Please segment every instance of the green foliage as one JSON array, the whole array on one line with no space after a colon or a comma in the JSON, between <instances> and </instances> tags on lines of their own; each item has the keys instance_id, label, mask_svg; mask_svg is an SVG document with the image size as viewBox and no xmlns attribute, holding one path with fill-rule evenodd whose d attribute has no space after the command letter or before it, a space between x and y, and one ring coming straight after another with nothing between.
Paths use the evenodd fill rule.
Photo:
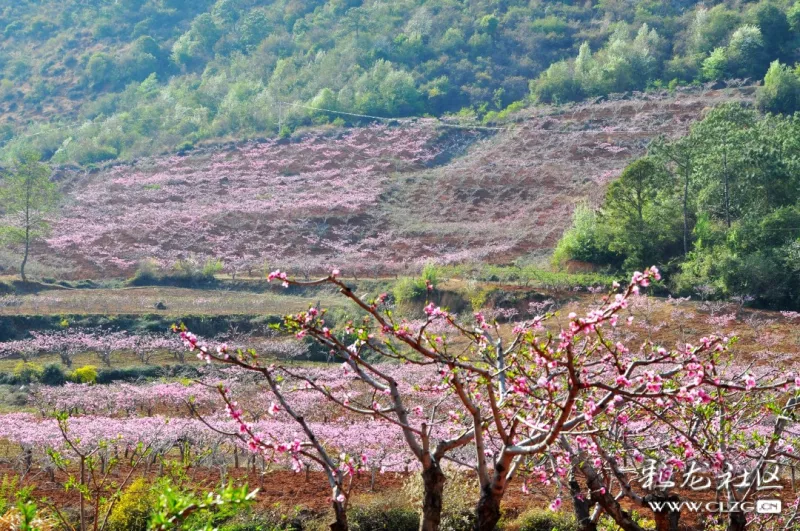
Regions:
<instances>
[{"instance_id":1,"label":"green foliage","mask_svg":"<svg viewBox=\"0 0 800 531\"><path fill-rule=\"evenodd\" d=\"M795 33L800 31L800 2L795 2L793 6L788 10L787 15L787 20L790 26L791 31Z\"/></svg>"},{"instance_id":2,"label":"green foliage","mask_svg":"<svg viewBox=\"0 0 800 531\"><path fill-rule=\"evenodd\" d=\"M732 32L741 24L742 18L741 14L731 10L725 4L719 4L710 9L701 7L696 10L690 26L690 33L688 43L688 52L698 54L708 54L718 47L726 45Z\"/></svg>"},{"instance_id":3,"label":"green foliage","mask_svg":"<svg viewBox=\"0 0 800 531\"><path fill-rule=\"evenodd\" d=\"M622 173L619 179L609 186L603 210L596 212L585 206L578 207L575 212L572 225L559 243L553 257L555 264L563 265L568 259L635 269L648 260L660 264L673 253L678 243L678 203L675 199L676 182L661 164L652 159L642 158L630 164Z\"/></svg>"},{"instance_id":4,"label":"green foliage","mask_svg":"<svg viewBox=\"0 0 800 531\"><path fill-rule=\"evenodd\" d=\"M710 55L703 61L702 68L703 78L706 80L713 80L711 81L721 80L725 78L728 67L728 59L726 49L723 47L719 47L714 49Z\"/></svg>"},{"instance_id":5,"label":"green foliage","mask_svg":"<svg viewBox=\"0 0 800 531\"><path fill-rule=\"evenodd\" d=\"M104 85L113 81L112 74L114 70L114 66L112 58L106 53L100 52L95 52L89 59L86 66L86 75L89 81L96 86Z\"/></svg>"},{"instance_id":6,"label":"green foliage","mask_svg":"<svg viewBox=\"0 0 800 531\"><path fill-rule=\"evenodd\" d=\"M348 523L350 528L354 531L416 531L419 527L419 522L420 518L418 512L412 509L395 507L387 509L381 507L361 506L357 506L352 508L348 514Z\"/></svg>"},{"instance_id":7,"label":"green foliage","mask_svg":"<svg viewBox=\"0 0 800 531\"><path fill-rule=\"evenodd\" d=\"M14 504L16 499L16 494L19 484L19 477L15 475L11 475L3 474L2 479L0 482L0 515L5 514L6 510Z\"/></svg>"},{"instance_id":8,"label":"green foliage","mask_svg":"<svg viewBox=\"0 0 800 531\"><path fill-rule=\"evenodd\" d=\"M558 243L552 258L554 265L564 266L568 260L575 260L585 262L607 264L613 264L618 262L617 254L610 251L611 235L607 227L599 222L598 213L586 204L579 204L574 211L572 224Z\"/></svg>"},{"instance_id":9,"label":"green foliage","mask_svg":"<svg viewBox=\"0 0 800 531\"><path fill-rule=\"evenodd\" d=\"M136 382L145 379L150 379L172 375L195 376L197 370L191 367L177 365L175 366L157 366L102 369L97 372L96 383L101 384L106 384L118 381Z\"/></svg>"},{"instance_id":10,"label":"green foliage","mask_svg":"<svg viewBox=\"0 0 800 531\"><path fill-rule=\"evenodd\" d=\"M425 282L422 278L402 277L394 285L392 292L396 303L401 304L423 299L427 291L427 287Z\"/></svg>"},{"instance_id":11,"label":"green foliage","mask_svg":"<svg viewBox=\"0 0 800 531\"><path fill-rule=\"evenodd\" d=\"M768 57L780 59L784 57L785 52L789 49L789 45L792 40L791 28L787 17L787 13L782 9L770 1L762 1L752 7L747 14L747 17L751 23L759 28L764 42L764 50Z\"/></svg>"},{"instance_id":12,"label":"green foliage","mask_svg":"<svg viewBox=\"0 0 800 531\"><path fill-rule=\"evenodd\" d=\"M65 384L67 380L67 376L59 364L50 364L45 366L40 376L39 380L42 384L50 386L60 386Z\"/></svg>"},{"instance_id":13,"label":"green foliage","mask_svg":"<svg viewBox=\"0 0 800 531\"><path fill-rule=\"evenodd\" d=\"M663 263L664 259L672 254L678 242L675 221L679 218L678 203L675 199L676 182L660 163L650 158L642 158L628 165L623 171L620 177L609 186L604 207L601 213L602 223L611 233L609 249L626 258L622 265L628 269L634 269L647 260Z\"/></svg>"},{"instance_id":14,"label":"green foliage","mask_svg":"<svg viewBox=\"0 0 800 531\"><path fill-rule=\"evenodd\" d=\"M434 264L428 263L424 267L419 277L402 277L395 283L392 289L392 293L397 304L402 304L411 302L424 300L428 293L429 289L435 289L438 285L441 274L441 269Z\"/></svg>"},{"instance_id":15,"label":"green foliage","mask_svg":"<svg viewBox=\"0 0 800 531\"><path fill-rule=\"evenodd\" d=\"M800 80L795 72L776 60L770 66L764 79L764 83L757 93L757 102L760 109L766 112L792 114L800 109Z\"/></svg>"},{"instance_id":16,"label":"green foliage","mask_svg":"<svg viewBox=\"0 0 800 531\"><path fill-rule=\"evenodd\" d=\"M188 530L195 531L210 531L216 527L218 511L222 511L229 517L242 507L249 505L255 497L257 489L248 493L248 486L236 487L230 484L217 492L210 492L203 496L198 496L191 492L184 491L168 483L162 483L157 490L158 498L158 505L151 517L148 529L159 531Z\"/></svg>"},{"instance_id":17,"label":"green foliage","mask_svg":"<svg viewBox=\"0 0 800 531\"><path fill-rule=\"evenodd\" d=\"M201 272L201 276L208 278L213 278L217 274L221 273L224 266L222 260L208 259L203 265Z\"/></svg>"},{"instance_id":18,"label":"green foliage","mask_svg":"<svg viewBox=\"0 0 800 531\"><path fill-rule=\"evenodd\" d=\"M40 381L44 371L43 367L41 365L31 362L20 361L15 365L13 373L17 381L24 384L28 384Z\"/></svg>"},{"instance_id":19,"label":"green foliage","mask_svg":"<svg viewBox=\"0 0 800 531\"><path fill-rule=\"evenodd\" d=\"M99 163L115 159L119 154L118 150L113 147L105 145L99 145L92 142L83 143L73 148L75 161L84 165Z\"/></svg>"},{"instance_id":20,"label":"green foliage","mask_svg":"<svg viewBox=\"0 0 800 531\"><path fill-rule=\"evenodd\" d=\"M544 103L560 103L582 99L585 95L581 83L577 80L569 63L564 61L553 63L535 82L531 82L530 89L535 100Z\"/></svg>"},{"instance_id":21,"label":"green foliage","mask_svg":"<svg viewBox=\"0 0 800 531\"><path fill-rule=\"evenodd\" d=\"M770 116L760 118L754 110L733 103L716 107L682 139L656 142L651 146L649 155L632 163L609 188L602 209L596 213L578 208L573 225L558 245L555 256L558 261L582 260L630 271L655 263L668 272L673 272L671 287L678 292L691 293L700 285L711 285L720 296L749 295L761 305L800 306L800 267L796 266L800 257L800 193L797 188L800 165L800 120L794 117ZM781 76L795 75L775 62L771 68L769 88L774 89ZM614 254L604 256L599 252L608 248Z\"/></svg>"},{"instance_id":22,"label":"green foliage","mask_svg":"<svg viewBox=\"0 0 800 531\"><path fill-rule=\"evenodd\" d=\"M743 25L732 34L726 52L728 58L726 73L732 77L742 77L759 78L763 76L765 71L764 65L768 53L761 29L755 25Z\"/></svg>"},{"instance_id":23,"label":"green foliage","mask_svg":"<svg viewBox=\"0 0 800 531\"><path fill-rule=\"evenodd\" d=\"M88 365L75 369L70 376L70 378L73 382L83 384L92 384L96 383L98 374L95 366Z\"/></svg>"},{"instance_id":24,"label":"green foliage","mask_svg":"<svg viewBox=\"0 0 800 531\"><path fill-rule=\"evenodd\" d=\"M344 124L364 123L360 118L276 105L276 101L323 104L326 109L388 117L468 111L468 115L498 121L501 108L530 96L541 102L559 103L667 84L673 78L685 82L747 76L761 78L771 60L791 61L800 30L800 7L781 2L718 4L708 10L700 1L626 3L614 0L583 4L571 2L523 2L412 0L367 3L278 0L264 3L238 0L133 0L118 2L44 0L40 2L16 2L6 9L0 51L0 96L13 125L12 136L1 152L6 161L21 148L35 148L55 163L93 164L118 158L128 159L216 138L237 138L291 133L299 127L337 120Z\"/></svg>"},{"instance_id":25,"label":"green foliage","mask_svg":"<svg viewBox=\"0 0 800 531\"><path fill-rule=\"evenodd\" d=\"M631 512L631 519L645 531L656 531L656 525L654 521L643 516L635 510ZM603 515L598 522L597 527L598 531L618 531L619 527L613 519L607 515Z\"/></svg>"},{"instance_id":26,"label":"green foliage","mask_svg":"<svg viewBox=\"0 0 800 531\"><path fill-rule=\"evenodd\" d=\"M656 30L643 23L633 37L626 27L621 26L611 35L604 48L593 55L588 43L583 43L574 62L562 62L551 65L531 86L532 95L540 102L557 102L574 101L587 96L597 96L615 92L644 89L659 73L659 58L663 44L663 40Z\"/></svg>"},{"instance_id":27,"label":"green foliage","mask_svg":"<svg viewBox=\"0 0 800 531\"><path fill-rule=\"evenodd\" d=\"M56 186L50 179L51 170L48 166L40 162L40 154L30 151L23 151L16 157L15 166L12 172L4 178L0 190L0 200L5 216L5 224L0 223L0 243L19 249L23 256L20 268L20 277L25 281L25 268L30 252L31 244L48 234L50 226L46 215L56 207L58 199L58 192Z\"/></svg>"},{"instance_id":28,"label":"green foliage","mask_svg":"<svg viewBox=\"0 0 800 531\"><path fill-rule=\"evenodd\" d=\"M135 286L158 285L175 285L188 287L192 286L214 284L215 276L223 270L224 265L221 260L210 259L203 262L191 257L177 262L170 269L162 270L159 264L153 260L149 259L142 260L139 264L133 278L127 282L131 285Z\"/></svg>"},{"instance_id":29,"label":"green foliage","mask_svg":"<svg viewBox=\"0 0 800 531\"><path fill-rule=\"evenodd\" d=\"M147 285L156 283L158 281L159 273L159 265L154 259L145 259L140 261L138 265L131 283L134 285Z\"/></svg>"},{"instance_id":30,"label":"green foliage","mask_svg":"<svg viewBox=\"0 0 800 531\"><path fill-rule=\"evenodd\" d=\"M436 289L439 283L440 273L440 269L436 265L431 263L427 263L423 268L421 275L421 279L426 285L430 285L432 289Z\"/></svg>"},{"instance_id":31,"label":"green foliage","mask_svg":"<svg viewBox=\"0 0 800 531\"><path fill-rule=\"evenodd\" d=\"M563 512L555 512L538 509L533 509L521 515L516 521L519 531L577 531L579 528L573 516Z\"/></svg>"},{"instance_id":32,"label":"green foliage","mask_svg":"<svg viewBox=\"0 0 800 531\"><path fill-rule=\"evenodd\" d=\"M124 490L114 505L108 519L109 531L146 531L152 511L156 504L157 498L150 483L144 478L137 478Z\"/></svg>"}]
</instances>

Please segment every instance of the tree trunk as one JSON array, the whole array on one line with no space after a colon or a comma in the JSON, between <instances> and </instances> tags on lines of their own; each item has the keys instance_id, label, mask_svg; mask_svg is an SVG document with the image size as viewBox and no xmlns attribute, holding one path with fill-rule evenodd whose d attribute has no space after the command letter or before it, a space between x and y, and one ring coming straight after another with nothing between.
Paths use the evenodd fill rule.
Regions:
<instances>
[{"instance_id":1,"label":"tree trunk","mask_svg":"<svg viewBox=\"0 0 800 531\"><path fill-rule=\"evenodd\" d=\"M688 167L685 171L683 203L683 233L684 255L688 255L689 224L688 221L688 195L690 174L690 170Z\"/></svg>"},{"instance_id":2,"label":"tree trunk","mask_svg":"<svg viewBox=\"0 0 800 531\"><path fill-rule=\"evenodd\" d=\"M597 531L597 524L591 519L590 504L585 494L581 490L580 486L573 474L569 479L569 485L573 503L575 515L579 531Z\"/></svg>"},{"instance_id":3,"label":"tree trunk","mask_svg":"<svg viewBox=\"0 0 800 531\"><path fill-rule=\"evenodd\" d=\"M24 255L23 260L20 267L20 274L22 282L28 282L25 274L25 270L26 264L28 260L29 255L30 239L28 235L29 228L26 226L26 237Z\"/></svg>"},{"instance_id":4,"label":"tree trunk","mask_svg":"<svg viewBox=\"0 0 800 531\"><path fill-rule=\"evenodd\" d=\"M500 519L501 515L500 506L503 493L501 489L495 488L494 481L481 489L481 494L476 511L477 520L476 525L476 531L493 531Z\"/></svg>"},{"instance_id":5,"label":"tree trunk","mask_svg":"<svg viewBox=\"0 0 800 531\"><path fill-rule=\"evenodd\" d=\"M335 520L330 526L331 531L348 531L348 527L347 516L344 504L334 500L333 505L335 517Z\"/></svg>"},{"instance_id":6,"label":"tree trunk","mask_svg":"<svg viewBox=\"0 0 800 531\"><path fill-rule=\"evenodd\" d=\"M746 531L747 525L745 514L742 512L731 512L729 516L729 520L728 531Z\"/></svg>"},{"instance_id":7,"label":"tree trunk","mask_svg":"<svg viewBox=\"0 0 800 531\"><path fill-rule=\"evenodd\" d=\"M727 228L731 228L730 207L730 202L729 179L727 164L727 146L728 145L724 144L723 157L723 166L724 188L725 214L725 220Z\"/></svg>"},{"instance_id":8,"label":"tree trunk","mask_svg":"<svg viewBox=\"0 0 800 531\"><path fill-rule=\"evenodd\" d=\"M420 522L420 531L437 531L440 525L443 502L443 493L446 477L437 463L432 466L421 473L424 490L424 495L422 511L422 518Z\"/></svg>"},{"instance_id":9,"label":"tree trunk","mask_svg":"<svg viewBox=\"0 0 800 531\"><path fill-rule=\"evenodd\" d=\"M654 519L656 526L656 531L678 531L678 524L680 517L680 511L671 510L668 506L663 510L657 511L653 508ZM648 502L653 502L668 503L672 502L679 503L681 499L676 494L668 495L665 493L655 493L649 495L644 498L645 503L652 507Z\"/></svg>"},{"instance_id":10,"label":"tree trunk","mask_svg":"<svg viewBox=\"0 0 800 531\"><path fill-rule=\"evenodd\" d=\"M80 486L79 499L80 521L80 527L81 531L86 531L85 497L84 495L83 488L86 482L85 473L85 459L82 455L80 458Z\"/></svg>"},{"instance_id":11,"label":"tree trunk","mask_svg":"<svg viewBox=\"0 0 800 531\"><path fill-rule=\"evenodd\" d=\"M578 455L572 456L572 464L580 470L586 479L587 485L591 493L591 498L595 503L599 504L607 515L612 518L617 525L624 531L644 531L643 528L636 523L628 512L623 509L615 498L607 489L604 482L597 472L589 463L584 456Z\"/></svg>"}]
</instances>

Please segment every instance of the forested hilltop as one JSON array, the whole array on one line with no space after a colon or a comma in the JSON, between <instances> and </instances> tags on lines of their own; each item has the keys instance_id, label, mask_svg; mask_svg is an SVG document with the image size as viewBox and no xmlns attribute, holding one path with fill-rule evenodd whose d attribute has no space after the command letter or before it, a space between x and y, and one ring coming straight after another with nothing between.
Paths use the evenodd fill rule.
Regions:
<instances>
[{"instance_id":1,"label":"forested hilltop","mask_svg":"<svg viewBox=\"0 0 800 531\"><path fill-rule=\"evenodd\" d=\"M599 2L400 0L390 2L342 0L60 0L5 0L0 11L0 44L2 136L6 158L23 146L35 149L51 162L87 164L188 148L203 140L287 134L297 127L358 118L317 111L308 107L387 117L458 114L471 121L493 122L504 109L516 109L533 101L562 102L618 92L734 78L761 79L773 59L793 65L800 28L800 4L784 2L767 3L605 0Z\"/></svg>"}]
</instances>

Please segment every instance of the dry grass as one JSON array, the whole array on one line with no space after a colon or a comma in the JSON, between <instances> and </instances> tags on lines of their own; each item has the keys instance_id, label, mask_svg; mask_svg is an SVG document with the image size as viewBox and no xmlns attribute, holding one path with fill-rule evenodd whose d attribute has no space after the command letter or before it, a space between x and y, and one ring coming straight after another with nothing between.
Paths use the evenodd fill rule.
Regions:
<instances>
[{"instance_id":1,"label":"dry grass","mask_svg":"<svg viewBox=\"0 0 800 531\"><path fill-rule=\"evenodd\" d=\"M166 316L245 314L253 315L281 315L302 310L320 301L327 307L337 304L337 300L327 300L323 294L312 298L272 293L253 293L249 292L190 289L169 287L143 287L139 288L64 290L47 291L15 297L12 305L0 306L0 315L104 314L108 315L131 314L162 314ZM166 309L160 311L155 307L160 302L166 304Z\"/></svg>"},{"instance_id":2,"label":"dry grass","mask_svg":"<svg viewBox=\"0 0 800 531\"><path fill-rule=\"evenodd\" d=\"M691 301L682 301L652 297L636 297L623 315L634 317L633 323L624 327L624 334L629 338L631 346L635 346L646 340L668 348L687 343L698 344L701 337L720 332L728 337L736 336L739 341L730 349L738 364L773 365L777 370L784 366L787 371L795 370L800 362L800 319L792 320L775 311L755 310L741 307L735 303ZM573 311L580 314L599 302L599 295L581 295L560 309L562 325L568 313Z\"/></svg>"},{"instance_id":3,"label":"dry grass","mask_svg":"<svg viewBox=\"0 0 800 531\"><path fill-rule=\"evenodd\" d=\"M598 202L606 187L634 157L641 156L650 140L660 135L673 136L684 134L705 109L723 101L749 99L740 91L712 91L702 94L671 96L649 100L610 101L592 105L582 104L564 108L535 108L523 111L524 118L507 131L473 145L466 154L441 167L398 177L394 184L392 201L383 203L391 226L419 241L422 248L434 256L475 259L492 263L504 263L520 256L545 253L553 248L569 224L575 204L584 200Z\"/></svg>"}]
</instances>

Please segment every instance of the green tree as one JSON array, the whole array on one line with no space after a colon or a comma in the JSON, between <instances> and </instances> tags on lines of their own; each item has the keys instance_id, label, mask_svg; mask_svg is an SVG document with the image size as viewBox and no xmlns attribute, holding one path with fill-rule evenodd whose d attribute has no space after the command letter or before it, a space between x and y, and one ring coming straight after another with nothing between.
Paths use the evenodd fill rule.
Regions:
<instances>
[{"instance_id":1,"label":"green tree","mask_svg":"<svg viewBox=\"0 0 800 531\"><path fill-rule=\"evenodd\" d=\"M25 152L20 155L14 170L4 177L0 191L0 202L5 214L0 226L0 235L6 245L22 248L22 261L20 267L20 275L23 282L27 281L25 273L25 268L31 252L31 244L48 233L49 225L46 216L55 209L58 199L57 187L50 179L51 171L48 165L40 162L40 154L32 152Z\"/></svg>"},{"instance_id":2,"label":"green tree","mask_svg":"<svg viewBox=\"0 0 800 531\"><path fill-rule=\"evenodd\" d=\"M725 78L728 67L728 59L725 47L719 47L714 49L712 53L703 62L702 67L702 71L704 79L714 81L721 80Z\"/></svg>"},{"instance_id":3,"label":"green tree","mask_svg":"<svg viewBox=\"0 0 800 531\"><path fill-rule=\"evenodd\" d=\"M544 103L561 103L579 100L585 95L581 83L576 80L571 65L566 61L561 61L550 65L546 71L541 74L537 80L531 82L530 87L532 95L536 101Z\"/></svg>"},{"instance_id":4,"label":"green tree","mask_svg":"<svg viewBox=\"0 0 800 531\"><path fill-rule=\"evenodd\" d=\"M787 15L787 20L790 26L790 29L794 32L800 32L800 2L795 2L795 4L788 10Z\"/></svg>"},{"instance_id":5,"label":"green tree","mask_svg":"<svg viewBox=\"0 0 800 531\"><path fill-rule=\"evenodd\" d=\"M114 63L112 57L105 53L101 52L96 52L90 57L86 67L86 75L93 85L98 86L110 83L112 80L112 76L114 68Z\"/></svg>"},{"instance_id":6,"label":"green tree","mask_svg":"<svg viewBox=\"0 0 800 531\"><path fill-rule=\"evenodd\" d=\"M654 202L661 191L669 184L662 169L652 159L644 158L635 161L627 166L619 178L610 185L607 193L606 202L607 212L615 219L642 232L646 229L646 208Z\"/></svg>"},{"instance_id":7,"label":"green tree","mask_svg":"<svg viewBox=\"0 0 800 531\"><path fill-rule=\"evenodd\" d=\"M440 47L447 52L453 52L463 47L465 43L464 34L459 28L451 27L446 30L440 41Z\"/></svg>"},{"instance_id":8,"label":"green tree","mask_svg":"<svg viewBox=\"0 0 800 531\"><path fill-rule=\"evenodd\" d=\"M782 58L791 41L791 30L787 15L782 9L771 3L763 1L753 7L747 15L751 23L759 28L764 42L765 51L769 58Z\"/></svg>"},{"instance_id":9,"label":"green tree","mask_svg":"<svg viewBox=\"0 0 800 531\"><path fill-rule=\"evenodd\" d=\"M702 188L698 194L699 207L713 216L724 221L726 227L730 228L734 220L741 216L745 208L744 203L753 193L753 189L748 186L745 177L751 174L748 167L751 161L747 156L749 145L755 140L752 132L756 121L755 113L736 104L726 104L713 109L704 120L693 127L692 135L701 153L696 162L699 182Z\"/></svg>"},{"instance_id":10,"label":"green tree","mask_svg":"<svg viewBox=\"0 0 800 531\"><path fill-rule=\"evenodd\" d=\"M246 48L252 48L258 45L270 32L270 22L265 12L261 10L252 10L244 19L241 25L240 33L241 37L241 44Z\"/></svg>"},{"instance_id":11,"label":"green tree","mask_svg":"<svg viewBox=\"0 0 800 531\"><path fill-rule=\"evenodd\" d=\"M219 39L221 35L221 31L217 26L212 16L207 13L203 13L194 19L191 26L191 32L194 40L196 40L205 51L211 51L213 47Z\"/></svg>"},{"instance_id":12,"label":"green tree","mask_svg":"<svg viewBox=\"0 0 800 531\"><path fill-rule=\"evenodd\" d=\"M693 207L690 203L693 183L694 161L697 155L694 140L687 136L669 143L662 138L657 139L650 147L649 152L660 161L664 168L673 173L673 179L681 182L681 205L683 224L683 249L684 255L688 255L689 251L691 218Z\"/></svg>"},{"instance_id":13,"label":"green tree","mask_svg":"<svg viewBox=\"0 0 800 531\"><path fill-rule=\"evenodd\" d=\"M763 86L758 88L757 97L757 102L760 109L766 112L792 114L800 109L800 78L788 67L775 60L771 64L764 79Z\"/></svg>"},{"instance_id":14,"label":"green tree","mask_svg":"<svg viewBox=\"0 0 800 531\"><path fill-rule=\"evenodd\" d=\"M765 71L764 64L767 57L765 43L761 30L756 25L743 25L732 34L727 50L728 64L728 71L732 76L739 77L759 78L763 76Z\"/></svg>"},{"instance_id":15,"label":"green tree","mask_svg":"<svg viewBox=\"0 0 800 531\"><path fill-rule=\"evenodd\" d=\"M489 14L482 17L479 22L478 25L481 31L492 35L496 33L499 25L499 20L497 16L493 14Z\"/></svg>"},{"instance_id":16,"label":"green tree","mask_svg":"<svg viewBox=\"0 0 800 531\"><path fill-rule=\"evenodd\" d=\"M598 264L610 264L616 266L620 265L618 255L610 250L611 236L607 226L594 209L584 203L576 206L573 216L572 224L559 242L552 258L553 263L562 267L568 260L574 260Z\"/></svg>"},{"instance_id":17,"label":"green tree","mask_svg":"<svg viewBox=\"0 0 800 531\"><path fill-rule=\"evenodd\" d=\"M727 44L730 35L734 28L738 27L741 22L741 15L729 9L722 3L710 9L702 7L698 8L691 24L687 51L704 54L709 53L716 48Z\"/></svg>"},{"instance_id":18,"label":"green tree","mask_svg":"<svg viewBox=\"0 0 800 531\"><path fill-rule=\"evenodd\" d=\"M657 159L647 157L636 160L626 167L619 179L613 182L608 189L602 213L604 222L609 225L612 238L610 248L625 257L624 267L632 269L639 268L648 261L665 261L675 254L678 239L677 224L680 217L676 215L675 184L670 175Z\"/></svg>"}]
</instances>

